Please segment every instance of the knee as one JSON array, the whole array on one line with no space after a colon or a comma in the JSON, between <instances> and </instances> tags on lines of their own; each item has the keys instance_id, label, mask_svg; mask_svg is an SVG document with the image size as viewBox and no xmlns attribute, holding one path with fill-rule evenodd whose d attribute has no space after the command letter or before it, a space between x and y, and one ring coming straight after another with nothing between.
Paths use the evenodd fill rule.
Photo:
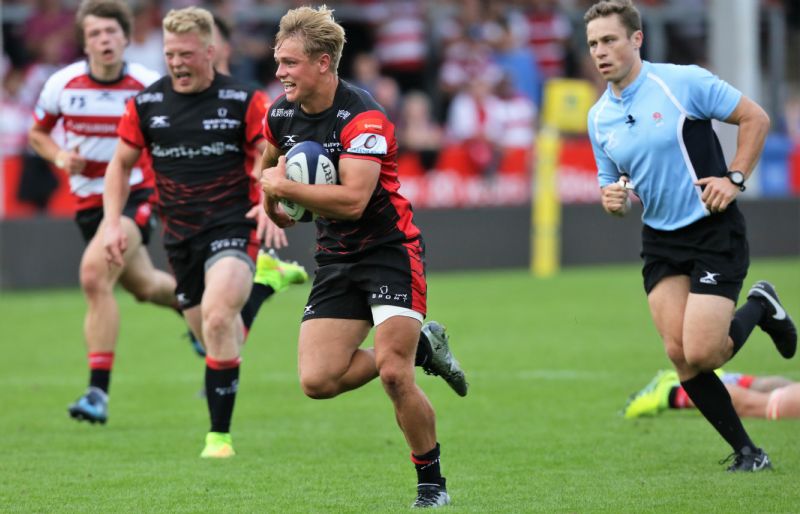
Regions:
<instances>
[{"instance_id":1,"label":"knee","mask_svg":"<svg viewBox=\"0 0 800 514\"><path fill-rule=\"evenodd\" d=\"M390 397L396 397L402 395L404 391L414 383L413 367L405 366L400 362L393 362L391 363L383 363L379 368L379 376L385 390Z\"/></svg>"},{"instance_id":2,"label":"knee","mask_svg":"<svg viewBox=\"0 0 800 514\"><path fill-rule=\"evenodd\" d=\"M301 373L300 381L302 390L305 395L312 399L329 399L335 397L338 393L338 389L334 380L319 376L303 375Z\"/></svg>"},{"instance_id":3,"label":"knee","mask_svg":"<svg viewBox=\"0 0 800 514\"><path fill-rule=\"evenodd\" d=\"M694 346L684 351L684 358L688 365L694 368L702 370L714 370L722 364L719 354L715 349L708 346Z\"/></svg>"},{"instance_id":4,"label":"knee","mask_svg":"<svg viewBox=\"0 0 800 514\"><path fill-rule=\"evenodd\" d=\"M218 311L203 312L203 333L213 338L217 337L221 334L223 334L227 331L231 321L222 313Z\"/></svg>"},{"instance_id":5,"label":"knee","mask_svg":"<svg viewBox=\"0 0 800 514\"><path fill-rule=\"evenodd\" d=\"M80 281L81 287L87 296L94 296L105 293L109 293L112 289L112 285L107 273L99 266L94 263L82 263L80 270Z\"/></svg>"},{"instance_id":6,"label":"knee","mask_svg":"<svg viewBox=\"0 0 800 514\"><path fill-rule=\"evenodd\" d=\"M663 341L666 354L670 361L677 366L678 365L685 364L685 360L683 343L680 339L664 338Z\"/></svg>"}]
</instances>

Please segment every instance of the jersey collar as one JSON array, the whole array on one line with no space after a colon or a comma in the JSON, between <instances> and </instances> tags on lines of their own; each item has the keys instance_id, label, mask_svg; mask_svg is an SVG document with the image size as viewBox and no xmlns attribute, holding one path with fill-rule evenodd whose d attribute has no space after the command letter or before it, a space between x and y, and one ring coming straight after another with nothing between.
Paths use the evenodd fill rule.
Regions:
<instances>
[{"instance_id":1,"label":"jersey collar","mask_svg":"<svg viewBox=\"0 0 800 514\"><path fill-rule=\"evenodd\" d=\"M647 61L642 61L642 66L636 79L630 84L622 90L620 97L617 97L612 90L610 84L607 85L607 92L611 99L617 102L624 101L629 101L645 81L651 67L651 63Z\"/></svg>"},{"instance_id":2,"label":"jersey collar","mask_svg":"<svg viewBox=\"0 0 800 514\"><path fill-rule=\"evenodd\" d=\"M128 72L128 63L124 61L119 76L113 79L109 80L102 80L96 77L92 74L90 65L88 59L85 60L86 70L86 74L90 77L92 81L102 85L111 85L121 81L124 77L125 78Z\"/></svg>"}]
</instances>

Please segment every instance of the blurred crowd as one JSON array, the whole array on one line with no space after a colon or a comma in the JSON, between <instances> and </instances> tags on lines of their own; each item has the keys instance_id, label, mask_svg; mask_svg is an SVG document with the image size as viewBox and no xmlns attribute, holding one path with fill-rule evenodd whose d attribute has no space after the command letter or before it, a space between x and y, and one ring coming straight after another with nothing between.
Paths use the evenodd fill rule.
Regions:
<instances>
[{"instance_id":1,"label":"blurred crowd","mask_svg":"<svg viewBox=\"0 0 800 514\"><path fill-rule=\"evenodd\" d=\"M462 176L489 177L530 173L543 89L546 80L561 77L584 78L603 88L590 64L584 44L582 14L594 0L328 0L346 30L348 40L339 70L340 76L371 92L395 121L401 152L399 162L401 176L422 176L433 170L451 170ZM3 5L2 112L0 119L0 151L5 155L24 155L31 112L45 79L59 67L81 58L82 52L76 43L74 21L77 0L6 0ZM161 19L168 9L202 4L228 23L232 29L231 74L262 86L272 98L280 94L271 47L279 19L288 9L309 2L282 0L219 0L200 2L185 0L131 0L135 23L126 58L165 73L161 44ZM706 24L702 18L690 18L667 26L669 60L678 63L705 63ZM701 10L708 0L637 0L641 8L675 7ZM800 138L800 100L786 123ZM787 2L786 11L797 22L796 2Z\"/></svg>"}]
</instances>

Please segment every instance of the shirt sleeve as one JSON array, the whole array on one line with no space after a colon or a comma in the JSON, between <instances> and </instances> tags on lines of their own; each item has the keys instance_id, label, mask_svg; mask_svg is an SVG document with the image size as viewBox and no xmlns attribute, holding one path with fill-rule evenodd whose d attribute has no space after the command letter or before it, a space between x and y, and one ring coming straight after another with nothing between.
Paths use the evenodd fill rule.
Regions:
<instances>
[{"instance_id":1,"label":"shirt sleeve","mask_svg":"<svg viewBox=\"0 0 800 514\"><path fill-rule=\"evenodd\" d=\"M699 119L710 119L725 120L731 115L741 99L742 93L728 83L704 68L692 65L685 67L686 78L683 82L689 89L689 102L686 106L690 116Z\"/></svg>"},{"instance_id":2,"label":"shirt sleeve","mask_svg":"<svg viewBox=\"0 0 800 514\"><path fill-rule=\"evenodd\" d=\"M127 143L133 147L141 149L145 147L147 143L141 129L140 119L136 108L135 97L128 100L125 110L119 122L117 129L118 136Z\"/></svg>"},{"instance_id":3,"label":"shirt sleeve","mask_svg":"<svg viewBox=\"0 0 800 514\"><path fill-rule=\"evenodd\" d=\"M593 108L589 114L589 136L597 168L598 182L600 187L602 188L619 180L620 174L617 166L612 159L608 156L599 140L600 135L596 131L596 123L594 118L598 115Z\"/></svg>"},{"instance_id":4,"label":"shirt sleeve","mask_svg":"<svg viewBox=\"0 0 800 514\"><path fill-rule=\"evenodd\" d=\"M356 115L341 131L342 157L350 157L363 158L380 162L389 151L389 142L393 137L393 126L384 113L378 110L371 110Z\"/></svg>"},{"instance_id":5,"label":"shirt sleeve","mask_svg":"<svg viewBox=\"0 0 800 514\"><path fill-rule=\"evenodd\" d=\"M45 128L49 131L55 126L62 114L59 105L59 99L62 89L62 84L54 76L47 80L39 96L33 113L34 121L36 124Z\"/></svg>"},{"instance_id":6,"label":"shirt sleeve","mask_svg":"<svg viewBox=\"0 0 800 514\"><path fill-rule=\"evenodd\" d=\"M247 144L252 145L264 137L263 125L266 121L265 116L267 111L268 99L266 95L258 89L254 93L247 110L245 117L245 135Z\"/></svg>"}]
</instances>

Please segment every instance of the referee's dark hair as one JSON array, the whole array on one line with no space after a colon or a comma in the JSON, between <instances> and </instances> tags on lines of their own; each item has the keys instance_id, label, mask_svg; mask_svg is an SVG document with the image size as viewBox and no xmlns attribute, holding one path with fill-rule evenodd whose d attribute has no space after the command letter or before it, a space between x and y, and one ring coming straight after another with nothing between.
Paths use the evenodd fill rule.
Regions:
<instances>
[{"instance_id":1,"label":"referee's dark hair","mask_svg":"<svg viewBox=\"0 0 800 514\"><path fill-rule=\"evenodd\" d=\"M626 30L629 37L635 32L642 30L641 15L631 0L604 0L596 3L587 10L584 16L584 21L587 26L590 21L598 18L615 15L619 15L621 21Z\"/></svg>"}]
</instances>

